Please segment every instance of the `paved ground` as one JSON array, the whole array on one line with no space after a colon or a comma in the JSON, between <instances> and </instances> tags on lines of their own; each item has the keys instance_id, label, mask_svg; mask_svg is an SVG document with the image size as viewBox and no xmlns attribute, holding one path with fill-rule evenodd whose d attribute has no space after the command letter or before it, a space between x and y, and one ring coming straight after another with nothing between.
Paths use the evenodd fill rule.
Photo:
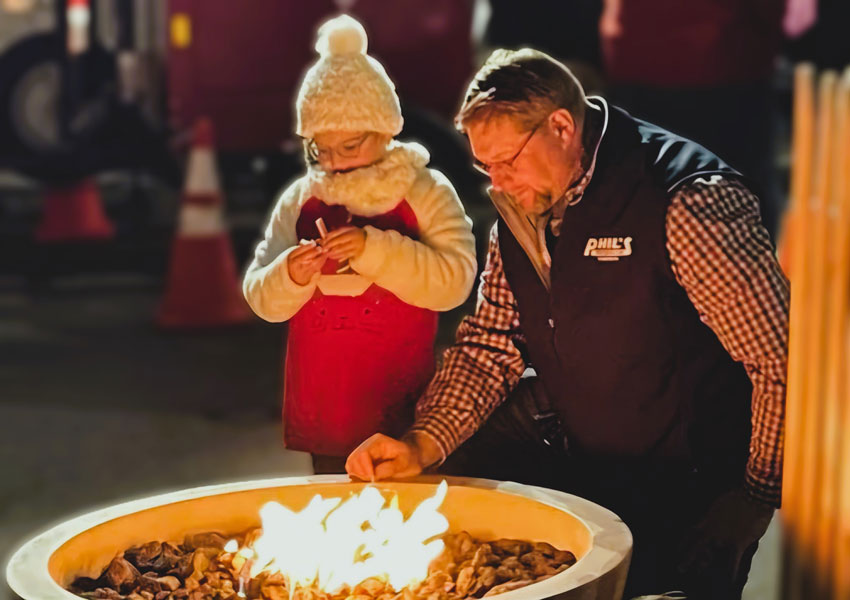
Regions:
<instances>
[{"instance_id":1,"label":"paved ground","mask_svg":"<svg viewBox=\"0 0 850 600\"><path fill-rule=\"evenodd\" d=\"M57 520L104 505L157 492L211 483L308 473L309 457L282 449L277 413L277 367L280 356L281 328L259 323L215 333L173 334L157 331L151 323L159 292L137 283L112 283L109 289L71 286L34 297L15 292L0 293L0 455L3 476L0 480L0 555L6 557L20 541Z\"/></svg>"},{"instance_id":2,"label":"paved ground","mask_svg":"<svg viewBox=\"0 0 850 600\"><path fill-rule=\"evenodd\" d=\"M140 276L102 277L59 279L34 294L25 291L14 281L0 279L0 531L0 557L5 558L21 542L56 521L106 505L159 492L212 483L308 473L308 457L282 449L279 438L278 395L282 328L259 322L221 331L190 334L164 333L151 323L160 292L155 281ZM776 596L778 541L772 530L757 556L753 579L746 596L750 600L770 600ZM457 319L457 314L449 316L441 338L445 344ZM0 600L13 597L5 586L0 591Z\"/></svg>"}]
</instances>

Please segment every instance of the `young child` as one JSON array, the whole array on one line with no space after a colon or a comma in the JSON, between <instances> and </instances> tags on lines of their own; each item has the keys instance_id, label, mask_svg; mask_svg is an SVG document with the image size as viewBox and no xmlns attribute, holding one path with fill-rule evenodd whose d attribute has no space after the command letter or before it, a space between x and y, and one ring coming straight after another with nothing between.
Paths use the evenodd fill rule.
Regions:
<instances>
[{"instance_id":1,"label":"young child","mask_svg":"<svg viewBox=\"0 0 850 600\"><path fill-rule=\"evenodd\" d=\"M296 101L298 135L304 139L308 171L285 190L278 201L243 282L246 301L260 317L273 322L290 321L285 364L283 420L285 445L292 449L312 452L316 472L344 472L345 457L360 443L375 432L398 435L411 423L414 403L434 372L433 348L439 312L452 309L467 299L477 270L471 224L450 182L439 172L426 168L430 154L419 144L394 141L404 124L394 86L379 63L366 54L367 40L363 27L349 16L340 16L325 23L319 30L316 48L321 58L307 71Z\"/></svg>"}]
</instances>

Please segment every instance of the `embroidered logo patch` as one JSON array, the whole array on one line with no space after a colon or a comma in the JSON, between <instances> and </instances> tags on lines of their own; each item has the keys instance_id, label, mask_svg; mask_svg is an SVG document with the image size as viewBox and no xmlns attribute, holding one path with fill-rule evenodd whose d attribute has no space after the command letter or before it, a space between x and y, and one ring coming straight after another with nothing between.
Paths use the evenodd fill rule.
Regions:
<instances>
[{"instance_id":1,"label":"embroidered logo patch","mask_svg":"<svg viewBox=\"0 0 850 600\"><path fill-rule=\"evenodd\" d=\"M592 237L588 239L584 252L584 256L589 256L594 257L599 261L618 261L621 257L630 256L632 253L632 237L602 237L596 238Z\"/></svg>"}]
</instances>

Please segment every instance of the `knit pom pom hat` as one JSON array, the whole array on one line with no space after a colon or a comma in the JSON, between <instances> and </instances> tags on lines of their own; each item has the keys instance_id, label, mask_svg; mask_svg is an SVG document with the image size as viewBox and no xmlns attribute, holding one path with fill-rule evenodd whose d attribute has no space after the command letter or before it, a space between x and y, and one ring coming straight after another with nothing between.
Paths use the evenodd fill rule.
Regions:
<instances>
[{"instance_id":1,"label":"knit pom pom hat","mask_svg":"<svg viewBox=\"0 0 850 600\"><path fill-rule=\"evenodd\" d=\"M315 47L320 56L318 61L308 70L301 85L296 102L297 121L296 132L300 137L311 138L322 131L366 131L383 133L395 136L401 131L403 123L399 102L394 85L379 62L366 54L368 41L365 30L359 22L347 15L342 15L324 23L318 30L318 39Z\"/></svg>"}]
</instances>

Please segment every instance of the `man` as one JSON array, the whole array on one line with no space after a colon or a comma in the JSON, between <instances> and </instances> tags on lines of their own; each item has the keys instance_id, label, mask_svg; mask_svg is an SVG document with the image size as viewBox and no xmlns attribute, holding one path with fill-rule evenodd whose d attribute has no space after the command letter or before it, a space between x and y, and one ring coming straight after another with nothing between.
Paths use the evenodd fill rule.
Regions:
<instances>
[{"instance_id":1,"label":"man","mask_svg":"<svg viewBox=\"0 0 850 600\"><path fill-rule=\"evenodd\" d=\"M704 148L611 107L601 98L588 98L568 69L543 53L529 50L494 52L473 80L456 122L469 139L476 163L492 180L491 195L501 217L493 229L476 312L464 321L440 368L418 404L415 424L400 441L378 434L365 441L346 461L349 474L365 479L412 476L444 460L443 471L544 485L585 496L617 512L634 532L634 553L625 597L682 589L692 598L739 598L758 542L780 500L781 448L787 350L788 286L759 217L758 200L739 175Z\"/></svg>"}]
</instances>

